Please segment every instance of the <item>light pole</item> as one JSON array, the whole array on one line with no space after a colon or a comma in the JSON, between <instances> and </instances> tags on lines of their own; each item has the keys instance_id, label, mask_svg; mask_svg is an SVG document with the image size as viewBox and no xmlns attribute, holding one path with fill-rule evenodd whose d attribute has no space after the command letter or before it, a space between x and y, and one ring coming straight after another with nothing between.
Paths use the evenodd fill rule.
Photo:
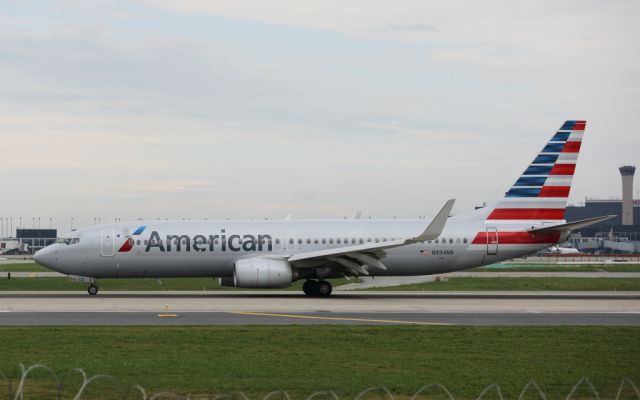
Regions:
<instances>
[{"instance_id":1,"label":"light pole","mask_svg":"<svg viewBox=\"0 0 640 400\"><path fill-rule=\"evenodd\" d=\"M19 229L22 229L22 217L19 217Z\"/></svg>"},{"instance_id":2,"label":"light pole","mask_svg":"<svg viewBox=\"0 0 640 400\"><path fill-rule=\"evenodd\" d=\"M52 229L52 217L50 217L49 220L50 224L49 222L49 229Z\"/></svg>"},{"instance_id":3,"label":"light pole","mask_svg":"<svg viewBox=\"0 0 640 400\"><path fill-rule=\"evenodd\" d=\"M71 216L70 221L71 231L73 231L73 222L74 218L72 217Z\"/></svg>"},{"instance_id":4,"label":"light pole","mask_svg":"<svg viewBox=\"0 0 640 400\"><path fill-rule=\"evenodd\" d=\"M8 235L10 238L13 231L13 220L11 216L10 219L10 229L8 233Z\"/></svg>"},{"instance_id":5,"label":"light pole","mask_svg":"<svg viewBox=\"0 0 640 400\"><path fill-rule=\"evenodd\" d=\"M41 217L38 217L38 229L41 229Z\"/></svg>"},{"instance_id":6,"label":"light pole","mask_svg":"<svg viewBox=\"0 0 640 400\"><path fill-rule=\"evenodd\" d=\"M32 229L35 229L35 217L32 217Z\"/></svg>"}]
</instances>

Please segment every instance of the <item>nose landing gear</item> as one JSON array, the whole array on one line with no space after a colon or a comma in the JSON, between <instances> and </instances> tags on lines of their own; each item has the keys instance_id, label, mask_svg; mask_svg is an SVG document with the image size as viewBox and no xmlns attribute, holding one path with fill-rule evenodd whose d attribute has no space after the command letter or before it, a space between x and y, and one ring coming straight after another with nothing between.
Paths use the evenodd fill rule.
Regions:
<instances>
[{"instance_id":1,"label":"nose landing gear","mask_svg":"<svg viewBox=\"0 0 640 400\"><path fill-rule=\"evenodd\" d=\"M95 283L91 283L88 287L87 292L88 290L89 295L93 296L97 295L99 289L97 285Z\"/></svg>"},{"instance_id":2,"label":"nose landing gear","mask_svg":"<svg viewBox=\"0 0 640 400\"><path fill-rule=\"evenodd\" d=\"M310 296L321 297L328 297L332 292L332 287L331 283L323 280L318 281L312 280L307 280L303 285L303 290L306 296Z\"/></svg>"}]
</instances>

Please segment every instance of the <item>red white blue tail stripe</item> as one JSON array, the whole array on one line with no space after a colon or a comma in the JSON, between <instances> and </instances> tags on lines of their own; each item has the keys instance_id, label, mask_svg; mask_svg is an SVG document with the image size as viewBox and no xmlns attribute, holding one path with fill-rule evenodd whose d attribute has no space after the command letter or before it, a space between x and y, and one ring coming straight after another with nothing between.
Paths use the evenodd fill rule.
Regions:
<instances>
[{"instance_id":1,"label":"red white blue tail stripe","mask_svg":"<svg viewBox=\"0 0 640 400\"><path fill-rule=\"evenodd\" d=\"M585 127L587 121L577 120L571 120L565 122L505 195L494 210L488 215L487 220L564 220L564 213L568 198Z\"/></svg>"}]
</instances>

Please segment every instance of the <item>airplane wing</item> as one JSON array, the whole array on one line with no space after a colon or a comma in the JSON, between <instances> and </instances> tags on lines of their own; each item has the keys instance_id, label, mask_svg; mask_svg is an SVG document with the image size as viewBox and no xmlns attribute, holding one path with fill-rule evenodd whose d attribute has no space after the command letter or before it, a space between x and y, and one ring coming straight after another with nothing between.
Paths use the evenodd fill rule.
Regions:
<instances>
[{"instance_id":1,"label":"airplane wing","mask_svg":"<svg viewBox=\"0 0 640 400\"><path fill-rule=\"evenodd\" d=\"M544 233L564 231L569 231L578 229L594 224L608 220L612 218L616 217L616 215L608 215L581 220L580 220L558 225L549 226L527 230L532 233Z\"/></svg>"},{"instance_id":2,"label":"airplane wing","mask_svg":"<svg viewBox=\"0 0 640 400\"><path fill-rule=\"evenodd\" d=\"M384 250L387 249L411 244L428 240L434 240L440 235L445 225L455 201L455 198L447 201L440 211L423 232L416 236L408 239L398 239L391 241L376 243L369 243L358 245L327 249L295 254L289 257L286 261L293 262L299 262L304 260L317 259L325 259L339 264L348 271L356 275L364 274L369 276L368 267L373 267L385 270L388 268L379 260L385 256Z\"/></svg>"}]
</instances>

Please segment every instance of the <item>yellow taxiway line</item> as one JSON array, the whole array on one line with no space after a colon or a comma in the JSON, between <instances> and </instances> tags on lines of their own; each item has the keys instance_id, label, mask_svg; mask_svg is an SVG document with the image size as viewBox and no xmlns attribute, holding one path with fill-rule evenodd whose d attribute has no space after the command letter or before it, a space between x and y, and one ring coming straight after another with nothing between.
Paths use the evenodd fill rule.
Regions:
<instances>
[{"instance_id":1,"label":"yellow taxiway line","mask_svg":"<svg viewBox=\"0 0 640 400\"><path fill-rule=\"evenodd\" d=\"M230 314L242 315L257 316L279 317L284 318L310 319L321 320L347 321L377 323L399 324L422 325L451 325L446 323L425 322L417 321L396 320L380 319L355 318L339 317L332 317L316 316L296 314L263 313L257 312L231 311Z\"/></svg>"}]
</instances>

